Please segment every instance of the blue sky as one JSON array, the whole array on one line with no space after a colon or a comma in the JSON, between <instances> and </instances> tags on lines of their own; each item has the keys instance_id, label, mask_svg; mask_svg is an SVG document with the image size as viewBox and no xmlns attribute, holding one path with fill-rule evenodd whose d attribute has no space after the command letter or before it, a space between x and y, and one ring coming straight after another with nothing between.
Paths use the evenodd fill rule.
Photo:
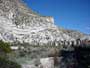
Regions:
<instances>
[{"instance_id":1,"label":"blue sky","mask_svg":"<svg viewBox=\"0 0 90 68\"><path fill-rule=\"evenodd\" d=\"M90 0L23 0L27 5L29 7L43 15L48 16L53 16L55 20L55 24L60 27L63 27L67 29L71 29L78 30L84 33L90 34Z\"/></svg>"}]
</instances>

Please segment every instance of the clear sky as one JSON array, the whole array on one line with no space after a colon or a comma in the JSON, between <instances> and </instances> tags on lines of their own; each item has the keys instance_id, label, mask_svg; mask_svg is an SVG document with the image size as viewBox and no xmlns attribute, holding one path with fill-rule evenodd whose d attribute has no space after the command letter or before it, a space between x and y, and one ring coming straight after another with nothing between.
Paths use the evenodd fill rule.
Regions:
<instances>
[{"instance_id":1,"label":"clear sky","mask_svg":"<svg viewBox=\"0 0 90 68\"><path fill-rule=\"evenodd\" d=\"M90 34L90 0L23 0L28 6L29 7L43 15L48 16L53 16L55 20L55 24L58 26L63 27L69 29L79 30L80 31L84 33Z\"/></svg>"}]
</instances>

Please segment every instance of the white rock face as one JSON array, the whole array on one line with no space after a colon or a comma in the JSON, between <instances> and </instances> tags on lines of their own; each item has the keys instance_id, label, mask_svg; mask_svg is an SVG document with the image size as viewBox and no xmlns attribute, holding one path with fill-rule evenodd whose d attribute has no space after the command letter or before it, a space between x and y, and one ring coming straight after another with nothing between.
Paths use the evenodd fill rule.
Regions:
<instances>
[{"instance_id":1,"label":"white rock face","mask_svg":"<svg viewBox=\"0 0 90 68\"><path fill-rule=\"evenodd\" d=\"M22 68L38 68L34 65L27 64L26 66L26 64L24 65L23 63Z\"/></svg>"},{"instance_id":2,"label":"white rock face","mask_svg":"<svg viewBox=\"0 0 90 68\"><path fill-rule=\"evenodd\" d=\"M0 37L2 40L12 42L18 40L16 41L24 42L22 41L30 43L36 42L37 44L38 42L43 43L48 43L50 41L58 40L62 40L67 39L67 40L71 38L67 35L63 34L63 32L60 32L56 26L53 25L55 24L50 24L52 25L47 27L45 26L39 26L41 25L37 26L36 25L32 27L30 26L25 26L25 24L16 26L17 25L13 24L13 21L9 19L5 18L1 16L0 19L0 29L1 27L0 32Z\"/></svg>"},{"instance_id":3,"label":"white rock face","mask_svg":"<svg viewBox=\"0 0 90 68\"><path fill-rule=\"evenodd\" d=\"M41 65L42 63L43 68L54 68L54 61L52 57L50 58L44 58L40 59Z\"/></svg>"},{"instance_id":4,"label":"white rock face","mask_svg":"<svg viewBox=\"0 0 90 68\"><path fill-rule=\"evenodd\" d=\"M21 64L22 68L54 68L55 66L54 65L54 61L53 57L50 57L46 58L39 58L41 59L37 61L41 63L40 64L36 66L35 63L31 64Z\"/></svg>"},{"instance_id":5,"label":"white rock face","mask_svg":"<svg viewBox=\"0 0 90 68\"><path fill-rule=\"evenodd\" d=\"M72 38L66 34L55 25L54 26L54 21L53 17L49 17L38 15L38 14L34 12L30 9L25 6L22 1L18 0L0 0L1 1L0 4L0 39L4 41L11 42L18 41L22 43L25 42L32 44L45 44L50 42L63 40L67 40L69 41L73 39L74 38Z\"/></svg>"},{"instance_id":6,"label":"white rock face","mask_svg":"<svg viewBox=\"0 0 90 68\"><path fill-rule=\"evenodd\" d=\"M39 43L46 43L50 41L53 42L51 41L67 40L71 41L72 39L76 40L74 39L80 38L86 35L84 35L84 34L77 31L69 30L62 29L58 28L55 24L54 26L54 21L53 17L42 16L34 12L24 4L22 3L25 3L21 0L0 0L0 39L2 39L6 41L15 41L17 38L17 41L24 42L22 41L31 43L32 42L36 42L36 44L39 40ZM9 38L6 37L7 33L8 35ZM13 40L9 39L12 37L13 37Z\"/></svg>"}]
</instances>

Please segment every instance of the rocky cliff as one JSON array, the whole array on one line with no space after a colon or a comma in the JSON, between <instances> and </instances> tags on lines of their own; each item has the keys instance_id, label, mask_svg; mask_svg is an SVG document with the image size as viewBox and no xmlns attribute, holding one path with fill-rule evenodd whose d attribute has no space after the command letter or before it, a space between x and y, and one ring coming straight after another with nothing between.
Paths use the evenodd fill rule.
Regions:
<instances>
[{"instance_id":1,"label":"rocky cliff","mask_svg":"<svg viewBox=\"0 0 90 68\"><path fill-rule=\"evenodd\" d=\"M25 42L32 44L42 44L55 41L59 41L68 40L68 41L75 40L75 38L71 37L74 35L70 34L73 32L71 32L67 34L67 31L64 31L56 26L55 24L54 26L54 21L53 17L43 16L39 14L38 14L26 6L22 0L0 0L0 39L4 41L11 42L13 42L18 41L22 43Z\"/></svg>"}]
</instances>

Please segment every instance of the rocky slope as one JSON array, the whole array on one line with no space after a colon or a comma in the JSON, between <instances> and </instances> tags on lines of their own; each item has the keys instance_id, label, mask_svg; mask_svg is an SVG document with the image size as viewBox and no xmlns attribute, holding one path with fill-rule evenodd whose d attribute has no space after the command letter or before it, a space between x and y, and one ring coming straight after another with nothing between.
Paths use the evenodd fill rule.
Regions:
<instances>
[{"instance_id":1,"label":"rocky slope","mask_svg":"<svg viewBox=\"0 0 90 68\"><path fill-rule=\"evenodd\" d=\"M62 30L58 30L60 29L55 25L54 26L54 21L53 17L42 16L34 12L30 9L24 4L23 3L21 0L0 0L0 39L2 39L2 40L11 42L16 41L24 42L33 43L48 43L49 41L53 41L52 42L56 40L58 41L61 40L71 40L72 38L65 34L65 32L64 34Z\"/></svg>"},{"instance_id":2,"label":"rocky slope","mask_svg":"<svg viewBox=\"0 0 90 68\"><path fill-rule=\"evenodd\" d=\"M80 39L84 37L84 36L88 36L85 34L75 30L71 30L63 29L63 32L71 37L75 39Z\"/></svg>"},{"instance_id":3,"label":"rocky slope","mask_svg":"<svg viewBox=\"0 0 90 68\"><path fill-rule=\"evenodd\" d=\"M76 30L72 30L62 29L64 33L75 39L86 40L90 40L90 35L82 33L82 32Z\"/></svg>"},{"instance_id":4,"label":"rocky slope","mask_svg":"<svg viewBox=\"0 0 90 68\"><path fill-rule=\"evenodd\" d=\"M73 36L74 32L72 31L66 31L57 27L58 26L54 25L54 21L53 17L43 16L40 15L36 13L26 6L23 2L24 1L18 0L0 0L0 39L4 41L13 42L18 41L22 43L25 42L33 44L42 44L50 42L58 41L63 40L61 41L66 40L70 41L72 40L76 40L74 39L78 36L74 37ZM79 33L74 33L77 34Z\"/></svg>"}]
</instances>

